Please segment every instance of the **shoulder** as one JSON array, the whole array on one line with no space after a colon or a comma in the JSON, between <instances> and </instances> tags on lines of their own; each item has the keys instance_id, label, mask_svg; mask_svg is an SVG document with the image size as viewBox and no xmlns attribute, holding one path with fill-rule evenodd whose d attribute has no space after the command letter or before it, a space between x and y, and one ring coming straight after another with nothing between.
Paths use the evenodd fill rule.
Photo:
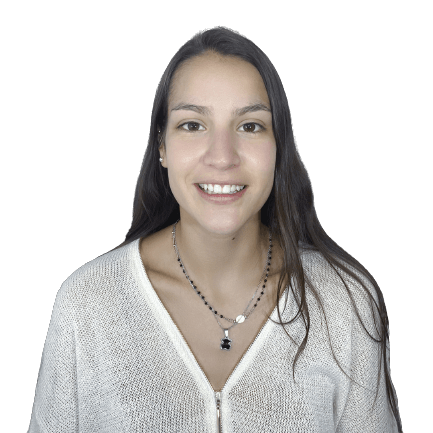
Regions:
<instances>
[{"instance_id":1,"label":"shoulder","mask_svg":"<svg viewBox=\"0 0 433 433\"><path fill-rule=\"evenodd\" d=\"M109 251L97 257L86 263L77 269L65 279L59 291L59 296L65 297L76 307L82 308L83 306L92 305L94 301L100 300L105 298L110 299L128 279L124 277L134 271L136 260L137 249L139 240L137 239L117 249Z\"/></svg>"},{"instance_id":2,"label":"shoulder","mask_svg":"<svg viewBox=\"0 0 433 433\"><path fill-rule=\"evenodd\" d=\"M173 273L173 257L174 252L173 248L172 231L172 226L170 225L159 231L141 239L139 246L140 257L148 275L159 275L174 278L175 272Z\"/></svg>"},{"instance_id":3,"label":"shoulder","mask_svg":"<svg viewBox=\"0 0 433 433\"><path fill-rule=\"evenodd\" d=\"M335 291L345 290L349 289L355 294L359 292L367 291L377 299L377 292L372 279L358 269L346 262L339 259L340 265L336 265L332 264L325 258L321 252L307 249L301 249L300 254L303 268L306 275L310 280L327 289L327 292L331 293Z\"/></svg>"},{"instance_id":4,"label":"shoulder","mask_svg":"<svg viewBox=\"0 0 433 433\"><path fill-rule=\"evenodd\" d=\"M319 297L327 313L329 312L331 316L337 317L346 316L352 322L359 314L359 317L370 332L375 332L375 324L380 321L379 308L382 295L379 288L375 286L374 281L358 269L347 263L343 263L344 267L330 264L320 252L306 249L301 250L301 257L308 292L315 291Z\"/></svg>"}]
</instances>

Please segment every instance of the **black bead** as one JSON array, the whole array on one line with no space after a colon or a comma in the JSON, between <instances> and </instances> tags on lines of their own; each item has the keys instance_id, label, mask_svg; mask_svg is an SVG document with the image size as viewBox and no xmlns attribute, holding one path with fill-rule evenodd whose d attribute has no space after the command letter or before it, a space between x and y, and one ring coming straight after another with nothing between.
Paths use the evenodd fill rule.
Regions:
<instances>
[{"instance_id":1,"label":"black bead","mask_svg":"<svg viewBox=\"0 0 433 433\"><path fill-rule=\"evenodd\" d=\"M176 259L180 262L180 258Z\"/></svg>"},{"instance_id":2,"label":"black bead","mask_svg":"<svg viewBox=\"0 0 433 433\"><path fill-rule=\"evenodd\" d=\"M180 264L180 267L182 267L182 264Z\"/></svg>"},{"instance_id":3,"label":"black bead","mask_svg":"<svg viewBox=\"0 0 433 433\"><path fill-rule=\"evenodd\" d=\"M193 283L193 281L189 281L191 282L192 285Z\"/></svg>"},{"instance_id":4,"label":"black bead","mask_svg":"<svg viewBox=\"0 0 433 433\"><path fill-rule=\"evenodd\" d=\"M185 269L183 269L183 273L186 273Z\"/></svg>"},{"instance_id":5,"label":"black bead","mask_svg":"<svg viewBox=\"0 0 433 433\"><path fill-rule=\"evenodd\" d=\"M210 305L209 309L212 310L212 307Z\"/></svg>"},{"instance_id":6,"label":"black bead","mask_svg":"<svg viewBox=\"0 0 433 433\"><path fill-rule=\"evenodd\" d=\"M261 294L262 296L264 293L264 291L262 291Z\"/></svg>"},{"instance_id":7,"label":"black bead","mask_svg":"<svg viewBox=\"0 0 433 433\"><path fill-rule=\"evenodd\" d=\"M223 318L223 315L220 315L220 318Z\"/></svg>"},{"instance_id":8,"label":"black bead","mask_svg":"<svg viewBox=\"0 0 433 433\"><path fill-rule=\"evenodd\" d=\"M194 289L196 289L198 288L194 285L193 284ZM191 283L192 283L192 282L191 281Z\"/></svg>"},{"instance_id":9,"label":"black bead","mask_svg":"<svg viewBox=\"0 0 433 433\"><path fill-rule=\"evenodd\" d=\"M267 280L267 279L265 279L264 281L266 284Z\"/></svg>"},{"instance_id":10,"label":"black bead","mask_svg":"<svg viewBox=\"0 0 433 433\"><path fill-rule=\"evenodd\" d=\"M199 291L196 293L200 295L201 292Z\"/></svg>"},{"instance_id":11,"label":"black bead","mask_svg":"<svg viewBox=\"0 0 433 433\"><path fill-rule=\"evenodd\" d=\"M217 314L217 311L214 310L214 314Z\"/></svg>"},{"instance_id":12,"label":"black bead","mask_svg":"<svg viewBox=\"0 0 433 433\"><path fill-rule=\"evenodd\" d=\"M267 272L268 271L271 269L267 268Z\"/></svg>"},{"instance_id":13,"label":"black bead","mask_svg":"<svg viewBox=\"0 0 433 433\"><path fill-rule=\"evenodd\" d=\"M268 262L268 266L272 265L270 264L272 263Z\"/></svg>"},{"instance_id":14,"label":"black bead","mask_svg":"<svg viewBox=\"0 0 433 433\"><path fill-rule=\"evenodd\" d=\"M265 285L261 286L264 288L265 288Z\"/></svg>"},{"instance_id":15,"label":"black bead","mask_svg":"<svg viewBox=\"0 0 433 433\"><path fill-rule=\"evenodd\" d=\"M202 294L201 297L202 299L206 299L205 298Z\"/></svg>"},{"instance_id":16,"label":"black bead","mask_svg":"<svg viewBox=\"0 0 433 433\"><path fill-rule=\"evenodd\" d=\"M255 306L253 307L257 307L257 303L253 305Z\"/></svg>"},{"instance_id":17,"label":"black bead","mask_svg":"<svg viewBox=\"0 0 433 433\"><path fill-rule=\"evenodd\" d=\"M261 298L257 298L257 301L260 301Z\"/></svg>"},{"instance_id":18,"label":"black bead","mask_svg":"<svg viewBox=\"0 0 433 433\"><path fill-rule=\"evenodd\" d=\"M208 304L206 300L204 304L207 305L208 305Z\"/></svg>"}]
</instances>

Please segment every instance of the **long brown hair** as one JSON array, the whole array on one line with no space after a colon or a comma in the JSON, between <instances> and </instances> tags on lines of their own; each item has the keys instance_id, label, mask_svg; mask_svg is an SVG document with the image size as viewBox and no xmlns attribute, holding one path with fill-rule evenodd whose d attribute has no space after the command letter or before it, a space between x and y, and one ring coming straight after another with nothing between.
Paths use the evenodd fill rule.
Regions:
<instances>
[{"instance_id":1,"label":"long brown hair","mask_svg":"<svg viewBox=\"0 0 433 433\"><path fill-rule=\"evenodd\" d=\"M306 334L299 347L293 363L293 375L296 363L307 343L310 326L310 318L306 295L306 286L319 299L313 285L307 280L301 261L300 243L305 248L320 253L338 275L347 290L358 318L370 338L380 344L380 356L384 366L387 395L400 432L402 428L397 399L387 362L389 334L389 326L386 308L381 290L371 274L354 258L333 241L322 228L315 211L311 182L296 147L292 127L290 110L284 89L278 74L268 57L252 42L238 33L223 27L217 27L197 34L182 46L170 61L157 88L152 111L149 139L136 186L133 209L133 221L124 241L116 249L160 230L174 223L179 217L179 206L170 189L167 172L159 162L159 139L165 135L170 88L173 76L178 67L187 60L210 51L226 56L235 56L252 64L260 72L271 104L273 128L277 149L277 154L273 189L261 212L262 223L270 228L274 238L278 241L284 253L283 269L278 284L276 301L280 322L287 334L286 327L301 314L305 324ZM373 304L379 317L378 339L374 338L365 328L341 271L356 280L368 296L374 318ZM278 301L282 293L285 281L295 281L299 309L295 317L287 322L283 322ZM363 276L376 291L377 303L359 275ZM289 283L290 288L295 294L295 288Z\"/></svg>"}]
</instances>

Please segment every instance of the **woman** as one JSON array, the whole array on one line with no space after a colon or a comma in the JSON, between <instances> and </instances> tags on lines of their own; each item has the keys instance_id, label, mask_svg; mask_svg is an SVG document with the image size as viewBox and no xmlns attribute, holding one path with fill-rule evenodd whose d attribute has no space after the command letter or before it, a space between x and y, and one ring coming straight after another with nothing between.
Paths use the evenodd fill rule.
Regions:
<instances>
[{"instance_id":1,"label":"woman","mask_svg":"<svg viewBox=\"0 0 433 433\"><path fill-rule=\"evenodd\" d=\"M149 142L136 188L132 225L123 244L79 268L65 281L58 292L42 359L29 432L339 432L402 432L396 395L390 377L387 315L382 293L370 273L326 235L316 216L309 178L295 147L288 104L279 76L265 54L251 41L228 29L219 27L197 34L174 55L158 86L152 114Z\"/></svg>"}]
</instances>

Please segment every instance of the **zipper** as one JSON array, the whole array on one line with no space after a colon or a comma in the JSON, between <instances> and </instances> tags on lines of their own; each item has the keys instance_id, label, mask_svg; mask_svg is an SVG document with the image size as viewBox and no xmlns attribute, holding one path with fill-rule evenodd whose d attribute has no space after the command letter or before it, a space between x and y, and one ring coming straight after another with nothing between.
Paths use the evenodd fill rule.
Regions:
<instances>
[{"instance_id":1,"label":"zipper","mask_svg":"<svg viewBox=\"0 0 433 433\"><path fill-rule=\"evenodd\" d=\"M221 393L219 392L215 392L216 407L217 419L217 429L218 433L221 433L221 408L220 410L221 402Z\"/></svg>"}]
</instances>

